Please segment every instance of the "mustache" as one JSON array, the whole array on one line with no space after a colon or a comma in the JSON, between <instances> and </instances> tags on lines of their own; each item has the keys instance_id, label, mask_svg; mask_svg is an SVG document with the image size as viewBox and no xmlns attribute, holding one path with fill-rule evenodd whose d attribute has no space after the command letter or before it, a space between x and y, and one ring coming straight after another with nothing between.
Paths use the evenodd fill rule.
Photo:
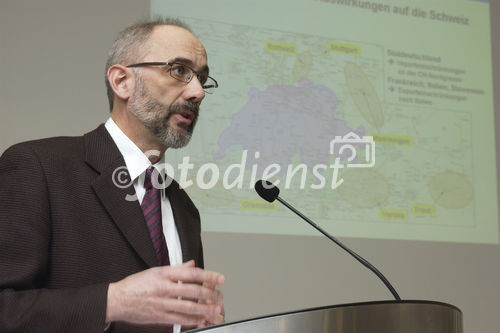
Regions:
<instances>
[{"instance_id":1,"label":"mustache","mask_svg":"<svg viewBox=\"0 0 500 333\"><path fill-rule=\"evenodd\" d=\"M194 114L195 118L198 116L199 112L199 105L196 104L192 102L187 101L187 102L180 104L174 104L170 106L169 105L168 112L169 116L170 114L177 113L184 110L188 110Z\"/></svg>"}]
</instances>

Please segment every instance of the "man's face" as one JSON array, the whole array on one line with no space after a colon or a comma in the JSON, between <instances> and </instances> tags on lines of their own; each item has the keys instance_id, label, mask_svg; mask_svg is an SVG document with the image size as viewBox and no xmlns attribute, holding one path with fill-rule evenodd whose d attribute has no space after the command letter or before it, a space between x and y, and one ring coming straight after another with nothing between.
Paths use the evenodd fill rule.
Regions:
<instances>
[{"instance_id":1,"label":"man's face","mask_svg":"<svg viewBox=\"0 0 500 333\"><path fill-rule=\"evenodd\" d=\"M184 146L189 142L198 116L199 106L205 95L202 87L196 76L188 83L178 81L169 75L168 71L161 67L147 67L134 70L136 78L134 91L128 102L128 108L141 122L149 130L164 144L171 148L179 148ZM181 28L170 26L158 26L153 31L148 43L149 51L142 61L174 61L183 63L201 73L209 71L206 63L206 53L200 42L189 32Z\"/></svg>"},{"instance_id":2,"label":"man's face","mask_svg":"<svg viewBox=\"0 0 500 333\"><path fill-rule=\"evenodd\" d=\"M191 138L197 119L199 111L199 105L187 100L182 104L178 103L169 105L161 102L154 98L144 85L142 77L139 71L136 72L136 85L134 93L129 102L129 109L141 122L148 129L169 148L181 148L188 144Z\"/></svg>"}]
</instances>

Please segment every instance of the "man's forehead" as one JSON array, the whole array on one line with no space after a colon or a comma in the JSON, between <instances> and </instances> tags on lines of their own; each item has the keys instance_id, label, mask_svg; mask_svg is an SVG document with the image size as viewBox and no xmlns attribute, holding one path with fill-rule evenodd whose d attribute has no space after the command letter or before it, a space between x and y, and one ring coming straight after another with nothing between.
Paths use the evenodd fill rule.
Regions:
<instances>
[{"instance_id":1,"label":"man's forehead","mask_svg":"<svg viewBox=\"0 0 500 333\"><path fill-rule=\"evenodd\" d=\"M150 57L163 57L160 59L155 59L151 61L170 61L174 58L181 58L190 59L195 66L205 66L207 58L205 49L201 43L192 33L185 29L180 27L168 25L162 25L154 27L149 41L150 43Z\"/></svg>"}]
</instances>

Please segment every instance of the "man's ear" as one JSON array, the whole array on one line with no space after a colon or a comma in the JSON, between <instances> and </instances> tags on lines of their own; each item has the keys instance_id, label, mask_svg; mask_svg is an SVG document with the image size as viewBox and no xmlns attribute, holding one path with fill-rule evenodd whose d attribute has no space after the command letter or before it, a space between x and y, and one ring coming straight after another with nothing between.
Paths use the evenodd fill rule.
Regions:
<instances>
[{"instance_id":1,"label":"man's ear","mask_svg":"<svg viewBox=\"0 0 500 333\"><path fill-rule=\"evenodd\" d=\"M131 72L128 68L124 66L119 64L115 64L110 67L107 72L107 77L110 85L116 97L123 100L127 100L132 95L134 87L135 82L131 74Z\"/></svg>"}]
</instances>

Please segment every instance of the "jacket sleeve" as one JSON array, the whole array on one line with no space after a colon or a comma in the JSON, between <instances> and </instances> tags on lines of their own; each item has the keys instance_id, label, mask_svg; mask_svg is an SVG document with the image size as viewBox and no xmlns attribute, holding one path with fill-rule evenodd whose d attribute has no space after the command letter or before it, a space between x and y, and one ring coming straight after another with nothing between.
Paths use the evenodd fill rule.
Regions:
<instances>
[{"instance_id":1,"label":"jacket sleeve","mask_svg":"<svg viewBox=\"0 0 500 333\"><path fill-rule=\"evenodd\" d=\"M0 332L103 332L105 325L105 318L108 284L106 283L71 289L48 289L46 284L48 273L48 262L51 249L51 209L49 199L49 190L38 156L28 144L20 144L10 148L0 158Z\"/></svg>"}]
</instances>

